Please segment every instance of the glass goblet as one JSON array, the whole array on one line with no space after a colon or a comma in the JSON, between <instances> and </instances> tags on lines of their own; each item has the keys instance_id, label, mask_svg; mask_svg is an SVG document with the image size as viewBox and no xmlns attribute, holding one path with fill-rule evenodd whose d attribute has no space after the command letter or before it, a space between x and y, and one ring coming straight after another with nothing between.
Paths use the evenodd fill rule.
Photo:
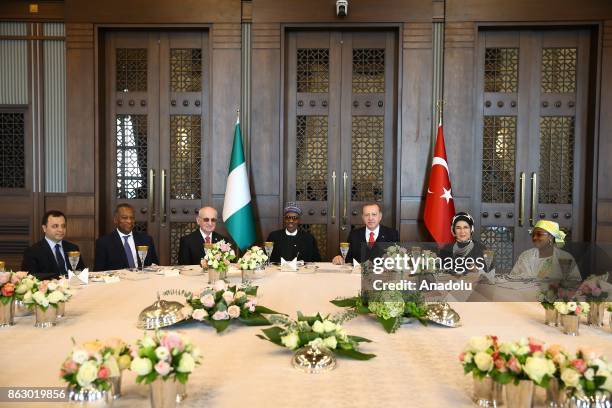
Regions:
<instances>
[{"instance_id":1,"label":"glass goblet","mask_svg":"<svg viewBox=\"0 0 612 408\"><path fill-rule=\"evenodd\" d=\"M136 247L138 256L141 262L141 272L145 273L144 272L144 262L146 258L148 251L149 247L145 245L141 245Z\"/></svg>"},{"instance_id":2,"label":"glass goblet","mask_svg":"<svg viewBox=\"0 0 612 408\"><path fill-rule=\"evenodd\" d=\"M72 271L76 271L80 258L80 252L78 251L68 251L67 253L69 262L71 266Z\"/></svg>"},{"instance_id":3,"label":"glass goblet","mask_svg":"<svg viewBox=\"0 0 612 408\"><path fill-rule=\"evenodd\" d=\"M274 242L270 241L266 241L265 243L264 241L264 249L266 253L267 257L267 262L266 260L267 265L270 265L270 260L271 256L274 246Z\"/></svg>"}]
</instances>

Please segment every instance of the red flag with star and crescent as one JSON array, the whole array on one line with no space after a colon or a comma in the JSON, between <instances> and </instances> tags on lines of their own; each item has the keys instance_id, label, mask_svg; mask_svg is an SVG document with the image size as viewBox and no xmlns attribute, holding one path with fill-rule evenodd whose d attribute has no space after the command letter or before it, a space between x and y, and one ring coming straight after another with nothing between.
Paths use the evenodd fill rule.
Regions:
<instances>
[{"instance_id":1,"label":"red flag with star and crescent","mask_svg":"<svg viewBox=\"0 0 612 408\"><path fill-rule=\"evenodd\" d=\"M454 201L451 192L451 186L443 133L441 123L438 128L433 160L429 180L429 184L425 204L424 221L427 228L434 239L439 244L444 243L453 242L454 238L451 232L451 223L455 213Z\"/></svg>"}]
</instances>

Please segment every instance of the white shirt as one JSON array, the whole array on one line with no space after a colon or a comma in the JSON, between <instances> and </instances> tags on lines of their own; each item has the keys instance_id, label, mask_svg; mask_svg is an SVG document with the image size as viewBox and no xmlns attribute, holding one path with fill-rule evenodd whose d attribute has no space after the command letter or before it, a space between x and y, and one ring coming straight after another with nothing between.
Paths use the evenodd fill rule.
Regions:
<instances>
[{"instance_id":1,"label":"white shirt","mask_svg":"<svg viewBox=\"0 0 612 408\"><path fill-rule=\"evenodd\" d=\"M291 236L296 236L298 232L297 228L293 233L289 232L286 228L285 231L286 235Z\"/></svg>"},{"instance_id":2,"label":"white shirt","mask_svg":"<svg viewBox=\"0 0 612 408\"><path fill-rule=\"evenodd\" d=\"M376 241L379 234L380 226L381 225L378 225L375 230L371 231L366 226L365 231L365 238L366 242L369 242L370 238L370 233L373 232L374 234L374 241Z\"/></svg>"},{"instance_id":3,"label":"white shirt","mask_svg":"<svg viewBox=\"0 0 612 408\"><path fill-rule=\"evenodd\" d=\"M199 231L201 234L204 240L204 242L206 242L206 238L209 237L210 237L210 243L213 243L212 234L211 232L209 235L206 235L206 233L200 229L199 230Z\"/></svg>"},{"instance_id":4,"label":"white shirt","mask_svg":"<svg viewBox=\"0 0 612 408\"><path fill-rule=\"evenodd\" d=\"M117 231L120 237L122 246L124 246L125 240L124 236L125 237L129 237L127 241L129 245L132 255L133 261L135 266L138 266L138 260L133 235L131 232L128 236L117 229Z\"/></svg>"},{"instance_id":5,"label":"white shirt","mask_svg":"<svg viewBox=\"0 0 612 408\"><path fill-rule=\"evenodd\" d=\"M60 253L62 257L64 260L64 264L66 263L65 261L63 248L62 241L56 241L52 240L45 236L45 239L51 248L51 250L55 258L55 248L56 244L59 244L60 246Z\"/></svg>"}]
</instances>

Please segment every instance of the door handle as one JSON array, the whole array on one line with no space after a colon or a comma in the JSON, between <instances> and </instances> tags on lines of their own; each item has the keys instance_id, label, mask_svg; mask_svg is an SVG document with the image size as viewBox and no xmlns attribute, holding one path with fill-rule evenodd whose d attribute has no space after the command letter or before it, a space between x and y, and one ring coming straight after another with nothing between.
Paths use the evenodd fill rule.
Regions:
<instances>
[{"instance_id":1,"label":"door handle","mask_svg":"<svg viewBox=\"0 0 612 408\"><path fill-rule=\"evenodd\" d=\"M161 169L161 180L160 197L161 199L160 208L162 219L162 225L165 225L167 216L166 211L166 192L165 194L166 186L166 173L165 169Z\"/></svg>"},{"instance_id":2,"label":"door handle","mask_svg":"<svg viewBox=\"0 0 612 408\"><path fill-rule=\"evenodd\" d=\"M343 225L347 225L347 215L348 197L347 182L348 176L346 171L344 171L343 174L343 209L342 221Z\"/></svg>"},{"instance_id":3,"label":"door handle","mask_svg":"<svg viewBox=\"0 0 612 408\"><path fill-rule=\"evenodd\" d=\"M531 178L531 207L530 222L530 226L533 227L534 226L535 216L537 209L538 200L537 193L537 173L533 171Z\"/></svg>"},{"instance_id":4,"label":"door handle","mask_svg":"<svg viewBox=\"0 0 612 408\"><path fill-rule=\"evenodd\" d=\"M336 193L337 195L336 188L336 172L332 170L332 177L331 175L332 181L332 204L331 219L331 223L335 225L336 217Z\"/></svg>"},{"instance_id":5,"label":"door handle","mask_svg":"<svg viewBox=\"0 0 612 408\"><path fill-rule=\"evenodd\" d=\"M525 173L521 171L520 176L520 196L519 211L518 224L520 228L524 225L525 207Z\"/></svg>"},{"instance_id":6,"label":"door handle","mask_svg":"<svg viewBox=\"0 0 612 408\"><path fill-rule=\"evenodd\" d=\"M149 177L148 184L149 182L148 203L148 209L150 216L150 222L155 222L155 170L150 168L149 173Z\"/></svg>"}]
</instances>

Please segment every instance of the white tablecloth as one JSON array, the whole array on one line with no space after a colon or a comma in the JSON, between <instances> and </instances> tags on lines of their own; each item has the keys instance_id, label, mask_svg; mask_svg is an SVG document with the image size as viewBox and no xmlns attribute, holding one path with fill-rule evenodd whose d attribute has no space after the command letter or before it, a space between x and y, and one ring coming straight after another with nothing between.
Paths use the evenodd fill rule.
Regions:
<instances>
[{"instance_id":1,"label":"white tablecloth","mask_svg":"<svg viewBox=\"0 0 612 408\"><path fill-rule=\"evenodd\" d=\"M571 337L543 324L543 310L538 303L457 303L451 305L461 315L463 327L453 329L432 325L424 327L417 323L403 326L394 334L387 334L375 320L368 316L359 316L344 325L349 333L369 338L374 343L364 343L361 350L378 355L370 361L357 361L340 358L334 372L311 376L297 371L290 366L291 351L255 337L262 328L233 325L219 336L211 327L195 322L180 324L177 328L188 333L203 352L203 364L192 374L188 387L189 398L180 406L191 407L235 407L239 406L296 407L318 406L331 407L377 406L452 407L470 406L471 380L463 375L457 356L472 335L494 334L508 340L531 335L550 344L559 343L573 350L580 345L588 345L612 357L612 335L609 331L581 325L579 337ZM0 330L0 342L3 352L3 366L0 372L0 386L64 386L58 377L59 367L71 349L71 336L78 342L97 338L120 337L131 343L144 334L135 326L140 311L155 300L156 292L174 288L194 290L205 286L206 276L152 277L138 281L123 280L117 284L91 283L77 292L67 307L67 315L55 328L35 329L33 316L18 318L16 326ZM298 310L306 314L337 312L343 310L328 302L333 298L355 296L360 288L360 275L345 272L328 264L321 264L314 273L279 272L276 268L259 281L260 304L295 317ZM115 403L116 407L148 407L148 387L135 384L135 375L126 371L123 380L123 397ZM31 407L58 406L62 404L31 403ZM27 406L27 404L3 404L8 407Z\"/></svg>"}]
</instances>

